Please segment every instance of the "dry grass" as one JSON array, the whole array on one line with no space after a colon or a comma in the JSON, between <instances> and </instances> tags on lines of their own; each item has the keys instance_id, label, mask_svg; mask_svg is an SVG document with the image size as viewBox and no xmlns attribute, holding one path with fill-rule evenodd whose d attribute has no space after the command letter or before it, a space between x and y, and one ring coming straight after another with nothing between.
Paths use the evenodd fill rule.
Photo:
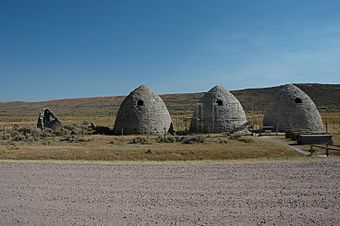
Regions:
<instances>
[{"instance_id":1,"label":"dry grass","mask_svg":"<svg viewBox=\"0 0 340 226\"><path fill-rule=\"evenodd\" d=\"M340 134L340 113L326 113L322 114L323 123L327 123L328 129L328 131L334 134Z\"/></svg>"},{"instance_id":2,"label":"dry grass","mask_svg":"<svg viewBox=\"0 0 340 226\"><path fill-rule=\"evenodd\" d=\"M0 142L0 159L21 159L40 160L44 159L61 160L95 160L112 161L117 160L121 161L138 160L154 160L158 161L173 160L221 160L240 159L263 158L278 158L295 157L299 155L278 145L269 144L262 140L251 138L254 142L248 139L240 140L231 140L222 136L211 136L207 138L207 142L202 144L183 144L179 142L171 143L157 143L157 137L147 137L151 142L151 144L127 144L135 136L126 136L122 138L118 136L103 136L93 135L86 137L85 142L72 143L60 142L59 138L46 138L39 143L14 143L4 141ZM328 113L322 115L324 121L327 122L329 130L333 135L334 144L340 144L340 113ZM114 121L113 117L104 117L96 116L79 118L76 116L66 116L63 121L65 125L76 123L80 124L85 120L94 122L98 125L107 125L112 128ZM179 115L173 116L173 120L176 127L181 131L185 131L189 128L190 122L190 114ZM11 122L7 122L8 127L7 131L12 129L12 124L17 124L26 126L30 125L35 126L35 118L24 117L25 122L18 122L17 118ZM256 115L249 120L260 123L262 119L262 115ZM340 155L340 152L333 151L331 155Z\"/></svg>"},{"instance_id":3,"label":"dry grass","mask_svg":"<svg viewBox=\"0 0 340 226\"><path fill-rule=\"evenodd\" d=\"M147 137L151 144L128 144L133 136L120 137L92 135L84 138L84 142L63 142L57 137L44 138L39 142L31 143L0 141L0 159L32 159L85 160L102 160L106 161L121 160L156 160L160 161L169 160L212 160L266 158L278 158L295 157L299 155L279 145L274 145L265 141L254 138L243 138L239 140L233 140L220 136L209 136L204 144L184 144L180 142L170 143L156 143L157 137ZM84 121L94 122L97 126L104 126L113 127L116 113L120 104L124 97L104 97L96 98L73 99L32 103L0 103L1 108L0 115L0 130L5 126L7 131L12 129L15 124L26 127L35 126L39 112L44 107L50 107L63 123L65 125L80 124ZM202 93L184 94L163 95L162 97L165 101L171 114L174 125L179 134L188 131L190 124L193 110ZM271 97L270 93L276 91L271 89L264 89L262 93L257 90L252 90L236 92L247 113L248 119L258 129L262 124L263 112L265 100ZM328 129L333 135L335 144L340 144L340 115L337 101L332 101L323 106L321 101L315 101L319 103L323 121L328 124ZM317 92L311 91L310 95L314 93L313 99L318 97ZM252 106L252 98L255 94L254 102L254 110ZM330 100L323 96L322 100ZM329 89L328 85L325 90Z\"/></svg>"},{"instance_id":4,"label":"dry grass","mask_svg":"<svg viewBox=\"0 0 340 226\"><path fill-rule=\"evenodd\" d=\"M321 114L323 121L326 125L327 122L328 132L329 132L333 134L340 134L340 113L338 112L334 112L330 113L323 113ZM189 129L190 124L191 120L191 116L192 115L189 114L185 115L177 115L172 117L174 124L175 128L180 131L184 131L188 129ZM253 114L255 115L250 114L252 115L247 115L248 121L251 122L255 129L257 129L261 128L263 120L263 114Z\"/></svg>"},{"instance_id":5,"label":"dry grass","mask_svg":"<svg viewBox=\"0 0 340 226\"><path fill-rule=\"evenodd\" d=\"M150 160L154 161L179 160L218 160L237 159L260 158L279 158L296 157L300 155L279 145L268 144L266 141L253 138L253 142L249 143L236 140L230 140L226 137L214 136L207 138L206 143L200 144L183 144L179 142L171 143L157 143L157 137L144 137L150 141L150 144L128 144L135 136L116 137L110 136L92 135L87 137L88 142L72 143L59 142L51 138L48 145L34 143L30 144L25 143L21 144L4 144L0 145L0 159L6 159L47 160L51 159L56 160L100 160L104 161L125 160Z\"/></svg>"}]
</instances>

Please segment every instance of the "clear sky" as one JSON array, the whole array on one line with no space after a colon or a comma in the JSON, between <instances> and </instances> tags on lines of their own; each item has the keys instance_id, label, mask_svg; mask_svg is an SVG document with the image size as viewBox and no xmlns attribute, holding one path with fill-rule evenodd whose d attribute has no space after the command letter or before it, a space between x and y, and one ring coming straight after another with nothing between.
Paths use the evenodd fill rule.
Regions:
<instances>
[{"instance_id":1,"label":"clear sky","mask_svg":"<svg viewBox=\"0 0 340 226\"><path fill-rule=\"evenodd\" d=\"M222 85L228 89L237 89L272 86L288 83L340 83L340 0L334 0L204 0L47 0L0 0L0 101L12 101L23 100L28 101L80 97L126 95L140 84L144 84L160 94L206 91L216 84Z\"/></svg>"}]
</instances>

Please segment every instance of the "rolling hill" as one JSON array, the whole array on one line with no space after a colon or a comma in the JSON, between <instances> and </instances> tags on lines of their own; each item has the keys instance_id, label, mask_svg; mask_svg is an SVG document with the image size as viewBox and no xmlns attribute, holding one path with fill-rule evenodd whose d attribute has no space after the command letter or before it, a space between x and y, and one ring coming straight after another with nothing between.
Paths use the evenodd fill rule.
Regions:
<instances>
[{"instance_id":1,"label":"rolling hill","mask_svg":"<svg viewBox=\"0 0 340 226\"><path fill-rule=\"evenodd\" d=\"M76 118L96 118L105 117L107 118L114 117L124 96L112 96L110 97L102 97L86 98L68 99L34 102L0 102L0 122L12 122L30 120L35 120L42 108L47 107L51 109L61 118L67 117ZM333 112L340 113L340 84L295 84L309 95L314 101L321 113ZM254 111L257 114L262 114L266 106L274 93L278 91L279 87L270 87L268 88L262 88L238 90L231 91L240 101L248 115ZM174 116L185 116L190 117L196 104L204 93L185 93L181 94L167 94L161 95L167 106L170 112Z\"/></svg>"}]
</instances>

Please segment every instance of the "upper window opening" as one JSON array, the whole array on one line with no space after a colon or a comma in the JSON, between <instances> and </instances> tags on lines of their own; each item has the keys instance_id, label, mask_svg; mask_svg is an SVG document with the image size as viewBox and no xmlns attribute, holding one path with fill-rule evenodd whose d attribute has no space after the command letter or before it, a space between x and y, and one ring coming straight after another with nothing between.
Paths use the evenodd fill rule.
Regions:
<instances>
[{"instance_id":1,"label":"upper window opening","mask_svg":"<svg viewBox=\"0 0 340 226\"><path fill-rule=\"evenodd\" d=\"M295 101L295 103L302 103L302 102L301 98L296 98Z\"/></svg>"},{"instance_id":2,"label":"upper window opening","mask_svg":"<svg viewBox=\"0 0 340 226\"><path fill-rule=\"evenodd\" d=\"M218 106L222 106L223 105L223 101L221 100L217 100L216 102Z\"/></svg>"},{"instance_id":3,"label":"upper window opening","mask_svg":"<svg viewBox=\"0 0 340 226\"><path fill-rule=\"evenodd\" d=\"M138 106L143 106L144 105L144 101L142 100L138 100L137 103Z\"/></svg>"}]
</instances>

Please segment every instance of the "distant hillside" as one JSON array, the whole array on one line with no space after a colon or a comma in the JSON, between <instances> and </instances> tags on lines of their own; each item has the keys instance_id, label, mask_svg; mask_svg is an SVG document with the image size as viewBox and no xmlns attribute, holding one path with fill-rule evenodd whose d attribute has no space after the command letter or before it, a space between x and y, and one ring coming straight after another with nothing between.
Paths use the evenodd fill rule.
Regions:
<instances>
[{"instance_id":1,"label":"distant hillside","mask_svg":"<svg viewBox=\"0 0 340 226\"><path fill-rule=\"evenodd\" d=\"M100 117L104 116L109 117L114 116L118 110L120 104L125 96L115 96L113 97L103 97L87 98L69 99L35 102L6 102L0 103L0 121L8 120L10 118L17 118L21 116L26 117L37 117L41 109L45 107L51 108L59 117L68 116L93 116ZM340 112L340 84L333 85L327 84L295 84L308 94L313 100L321 112ZM268 88L263 88L239 90L231 91L240 101L247 113L250 114L253 108L255 113L263 113L263 110L279 87L272 87ZM169 94L161 95L172 115L190 115L203 93L188 93L184 94Z\"/></svg>"},{"instance_id":2,"label":"distant hillside","mask_svg":"<svg viewBox=\"0 0 340 226\"><path fill-rule=\"evenodd\" d=\"M316 105L321 112L340 112L340 84L332 85L334 84L294 84L305 92L306 92ZM268 88L248 89L243 90L231 91L241 102L245 109L251 109L253 99L254 110L258 112L262 112L265 108L267 103L271 100L272 95L279 90L279 87L272 87Z\"/></svg>"}]
</instances>

